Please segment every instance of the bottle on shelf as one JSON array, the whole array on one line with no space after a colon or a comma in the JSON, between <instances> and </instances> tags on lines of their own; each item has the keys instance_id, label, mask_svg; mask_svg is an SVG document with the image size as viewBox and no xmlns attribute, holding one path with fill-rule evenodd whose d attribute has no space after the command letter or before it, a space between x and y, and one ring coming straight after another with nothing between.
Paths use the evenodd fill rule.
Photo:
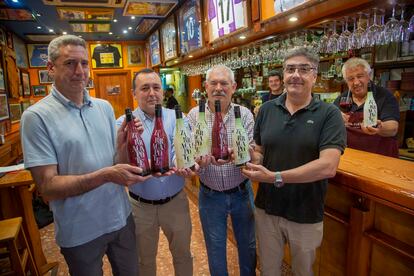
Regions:
<instances>
[{"instance_id":1,"label":"bottle on shelf","mask_svg":"<svg viewBox=\"0 0 414 276\"><path fill-rule=\"evenodd\" d=\"M127 151L128 159L130 164L141 168L143 172L138 175L145 176L151 174L151 169L149 163L144 141L143 141L141 136L136 127L134 122L132 113L130 108L126 108L125 113L126 119L128 132L127 137Z\"/></svg>"},{"instance_id":2,"label":"bottle on shelf","mask_svg":"<svg viewBox=\"0 0 414 276\"><path fill-rule=\"evenodd\" d=\"M227 135L227 131L222 118L220 101L216 99L215 104L215 116L212 131L212 154L217 161L219 159L226 160L229 158L228 145Z\"/></svg>"},{"instance_id":3,"label":"bottle on shelf","mask_svg":"<svg viewBox=\"0 0 414 276\"><path fill-rule=\"evenodd\" d=\"M378 115L377 106L372 92L371 83L370 85L369 83L367 96L364 104L363 115L363 124L365 127L370 126L376 126L377 124L377 113Z\"/></svg>"},{"instance_id":4,"label":"bottle on shelf","mask_svg":"<svg viewBox=\"0 0 414 276\"><path fill-rule=\"evenodd\" d=\"M151 138L151 169L154 174L158 172L163 173L169 171L169 165L168 138L166 134L163 126L162 117L162 108L161 104L155 104L155 123Z\"/></svg>"},{"instance_id":5,"label":"bottle on shelf","mask_svg":"<svg viewBox=\"0 0 414 276\"><path fill-rule=\"evenodd\" d=\"M234 162L236 166L243 166L246 162L250 161L249 146L249 141L246 129L242 126L241 117L240 106L234 106L235 122L235 129L232 135L232 147L234 151Z\"/></svg>"},{"instance_id":6,"label":"bottle on shelf","mask_svg":"<svg viewBox=\"0 0 414 276\"><path fill-rule=\"evenodd\" d=\"M210 133L208 130L208 126L205 117L205 101L206 100L202 99L199 102L199 111L198 120L196 124L194 129L194 133L193 138L194 136L195 157L199 157L207 155L211 154L210 153L211 146Z\"/></svg>"},{"instance_id":7,"label":"bottle on shelf","mask_svg":"<svg viewBox=\"0 0 414 276\"><path fill-rule=\"evenodd\" d=\"M174 140L174 145L177 167L178 169L189 168L194 169L195 162L194 157L194 149L191 136L191 132L188 126L184 122L180 105L175 105L176 122Z\"/></svg>"}]
</instances>

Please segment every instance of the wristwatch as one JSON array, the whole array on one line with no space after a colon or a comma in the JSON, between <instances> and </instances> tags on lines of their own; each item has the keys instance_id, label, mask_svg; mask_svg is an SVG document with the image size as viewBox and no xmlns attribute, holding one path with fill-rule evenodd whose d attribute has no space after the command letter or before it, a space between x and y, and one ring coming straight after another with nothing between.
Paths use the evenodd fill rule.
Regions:
<instances>
[{"instance_id":1,"label":"wristwatch","mask_svg":"<svg viewBox=\"0 0 414 276\"><path fill-rule=\"evenodd\" d=\"M278 170L275 174L275 180L274 185L276 188L280 188L284 186L284 184L281 174L280 170L279 172Z\"/></svg>"}]
</instances>

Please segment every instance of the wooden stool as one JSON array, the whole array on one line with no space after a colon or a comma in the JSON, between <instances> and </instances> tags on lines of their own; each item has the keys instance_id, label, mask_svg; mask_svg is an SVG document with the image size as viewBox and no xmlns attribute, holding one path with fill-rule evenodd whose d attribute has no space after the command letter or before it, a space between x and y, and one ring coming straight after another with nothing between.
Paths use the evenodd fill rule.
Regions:
<instances>
[{"instance_id":1,"label":"wooden stool","mask_svg":"<svg viewBox=\"0 0 414 276\"><path fill-rule=\"evenodd\" d=\"M16 218L8 219L0 221L0 246L7 248L8 255L11 264L12 272L1 275L7 275L11 274L20 275L26 275L26 266L28 265L30 275L34 275L38 276L39 274L35 264L22 227L22 220L21 216Z\"/></svg>"}]
</instances>

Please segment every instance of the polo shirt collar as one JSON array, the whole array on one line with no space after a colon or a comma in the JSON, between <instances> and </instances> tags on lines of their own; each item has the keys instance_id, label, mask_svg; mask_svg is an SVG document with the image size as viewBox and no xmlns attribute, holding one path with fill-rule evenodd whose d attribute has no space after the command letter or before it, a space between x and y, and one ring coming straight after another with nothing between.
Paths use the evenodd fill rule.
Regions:
<instances>
[{"instance_id":1,"label":"polo shirt collar","mask_svg":"<svg viewBox=\"0 0 414 276\"><path fill-rule=\"evenodd\" d=\"M320 105L321 104L321 100L312 93L312 98L310 104L303 108L301 109L312 111L316 110ZM275 99L275 104L276 106L280 106L286 109L286 105L285 105L287 94L288 93L284 93Z\"/></svg>"},{"instance_id":2,"label":"polo shirt collar","mask_svg":"<svg viewBox=\"0 0 414 276\"><path fill-rule=\"evenodd\" d=\"M145 113L139 106L137 109L137 111L139 118L144 118L142 119L148 120L152 122L155 117L154 115L154 118L153 118Z\"/></svg>"},{"instance_id":3,"label":"polo shirt collar","mask_svg":"<svg viewBox=\"0 0 414 276\"><path fill-rule=\"evenodd\" d=\"M68 107L76 107L77 109L77 105L73 102L60 93L54 85L52 85L52 96L54 97L60 102L64 105ZM86 89L84 89L84 96L83 103L82 107L86 105L92 107L92 99L91 97Z\"/></svg>"}]
</instances>

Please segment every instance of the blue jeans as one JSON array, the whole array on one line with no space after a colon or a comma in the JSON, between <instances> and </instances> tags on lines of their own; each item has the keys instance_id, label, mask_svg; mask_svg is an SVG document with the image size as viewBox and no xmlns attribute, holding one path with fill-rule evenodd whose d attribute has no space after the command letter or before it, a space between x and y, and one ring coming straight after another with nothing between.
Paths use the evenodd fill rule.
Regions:
<instances>
[{"instance_id":1,"label":"blue jeans","mask_svg":"<svg viewBox=\"0 0 414 276\"><path fill-rule=\"evenodd\" d=\"M200 186L199 199L199 212L207 250L210 274L213 276L228 276L226 251L227 231L227 216L230 215L232 222L234 235L237 243L240 271L240 276L251 276L255 275L256 259L256 245L254 225L254 215L250 199L250 188L251 184L250 181L246 184L246 189L229 194L221 192L212 191Z\"/></svg>"}]
</instances>

